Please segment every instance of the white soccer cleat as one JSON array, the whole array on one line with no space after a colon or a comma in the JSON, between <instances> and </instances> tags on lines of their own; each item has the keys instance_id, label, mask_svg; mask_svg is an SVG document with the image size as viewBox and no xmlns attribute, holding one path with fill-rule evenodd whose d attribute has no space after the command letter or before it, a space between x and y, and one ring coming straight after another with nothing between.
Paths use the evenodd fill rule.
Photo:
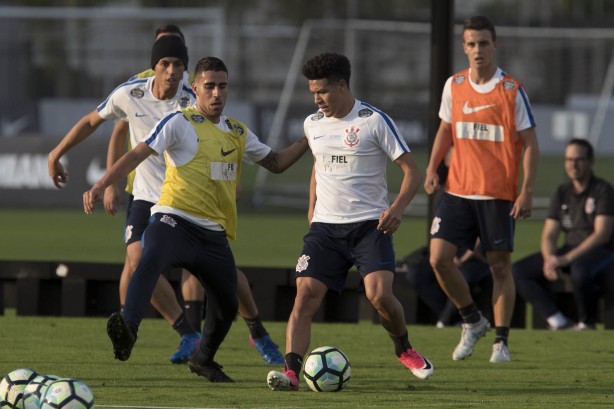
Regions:
<instances>
[{"instance_id":1,"label":"white soccer cleat","mask_svg":"<svg viewBox=\"0 0 614 409\"><path fill-rule=\"evenodd\" d=\"M452 356L453 360L463 360L472 354L474 347L478 340L486 334L486 332L490 330L490 324L488 320L482 316L481 317L480 321L474 324L469 324L463 323L462 326L461 340L454 350Z\"/></svg>"},{"instance_id":2,"label":"white soccer cleat","mask_svg":"<svg viewBox=\"0 0 614 409\"><path fill-rule=\"evenodd\" d=\"M270 371L267 376L267 383L271 390L276 391L299 391L299 382L297 377L293 370L288 370L284 372L274 371Z\"/></svg>"},{"instance_id":3,"label":"white soccer cleat","mask_svg":"<svg viewBox=\"0 0 614 409\"><path fill-rule=\"evenodd\" d=\"M493 344L493 351L490 360L491 363L511 362L509 350L507 346L502 341L497 343Z\"/></svg>"}]
</instances>

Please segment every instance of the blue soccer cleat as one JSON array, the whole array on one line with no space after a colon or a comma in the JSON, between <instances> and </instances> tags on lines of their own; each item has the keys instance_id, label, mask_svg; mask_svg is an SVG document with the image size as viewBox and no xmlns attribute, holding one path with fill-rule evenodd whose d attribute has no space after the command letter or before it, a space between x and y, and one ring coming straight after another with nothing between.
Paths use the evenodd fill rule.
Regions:
<instances>
[{"instance_id":1,"label":"blue soccer cleat","mask_svg":"<svg viewBox=\"0 0 614 409\"><path fill-rule=\"evenodd\" d=\"M273 342L269 335L258 338L249 337L250 344L255 347L262 357L263 361L267 364L285 364L284 358L280 352L277 345Z\"/></svg>"},{"instance_id":2,"label":"blue soccer cleat","mask_svg":"<svg viewBox=\"0 0 614 409\"><path fill-rule=\"evenodd\" d=\"M170 361L174 364L180 364L187 363L194 352L196 351L200 344L201 339L201 335L198 333L194 333L190 334L182 335L180 343L176 352L170 357Z\"/></svg>"}]
</instances>

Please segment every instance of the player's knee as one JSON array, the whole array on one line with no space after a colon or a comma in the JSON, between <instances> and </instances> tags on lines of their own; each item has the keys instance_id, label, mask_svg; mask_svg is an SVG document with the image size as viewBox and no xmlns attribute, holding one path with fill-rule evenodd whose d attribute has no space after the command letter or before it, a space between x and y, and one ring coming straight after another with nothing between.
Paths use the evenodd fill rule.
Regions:
<instances>
[{"instance_id":1,"label":"player's knee","mask_svg":"<svg viewBox=\"0 0 614 409\"><path fill-rule=\"evenodd\" d=\"M453 256L452 258L448 257L444 257L443 255L434 255L432 254L429 258L429 262L431 266L435 273L444 273L454 268Z\"/></svg>"},{"instance_id":2,"label":"player's knee","mask_svg":"<svg viewBox=\"0 0 614 409\"><path fill-rule=\"evenodd\" d=\"M310 292L299 292L297 294L293 308L293 313L297 315L304 316L312 316L316 313L320 306L322 300L323 299Z\"/></svg>"},{"instance_id":3,"label":"player's knee","mask_svg":"<svg viewBox=\"0 0 614 409\"><path fill-rule=\"evenodd\" d=\"M381 311L390 309L393 304L395 303L396 299L392 292L377 292L368 295L368 300L376 310Z\"/></svg>"}]
</instances>

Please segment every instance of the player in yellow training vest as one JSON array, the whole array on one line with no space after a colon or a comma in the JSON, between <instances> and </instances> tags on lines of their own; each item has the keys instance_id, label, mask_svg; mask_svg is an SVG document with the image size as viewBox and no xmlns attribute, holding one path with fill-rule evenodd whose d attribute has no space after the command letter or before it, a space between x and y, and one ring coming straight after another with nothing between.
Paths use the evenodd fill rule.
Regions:
<instances>
[{"instance_id":1,"label":"player in yellow training vest","mask_svg":"<svg viewBox=\"0 0 614 409\"><path fill-rule=\"evenodd\" d=\"M281 173L299 159L309 149L305 137L277 153L261 143L255 135L242 124L222 114L227 95L228 72L223 62L215 57L205 57L198 62L192 87L197 99L195 106L168 115L159 122L145 140L123 156L84 196L84 211L92 214L96 202L100 201L105 187L125 176L141 162L153 154L164 155L167 169L160 199L152 209L152 221L145 230L143 256L129 285L124 313L113 313L107 324L107 332L113 344L115 358L126 361L130 356L142 317L160 272L171 266L187 267L207 289L207 312L200 346L189 362L190 370L214 382L234 382L213 359L229 330L238 308L236 293L237 277L233 254L227 240L235 236L236 212L236 185L240 177L242 162L256 163L275 173Z\"/></svg>"}]
</instances>

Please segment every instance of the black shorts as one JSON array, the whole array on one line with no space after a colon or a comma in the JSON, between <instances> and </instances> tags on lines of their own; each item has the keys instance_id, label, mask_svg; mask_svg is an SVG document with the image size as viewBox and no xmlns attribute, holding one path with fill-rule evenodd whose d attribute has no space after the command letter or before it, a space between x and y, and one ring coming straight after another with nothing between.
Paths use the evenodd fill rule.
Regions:
<instances>
[{"instance_id":1,"label":"black shorts","mask_svg":"<svg viewBox=\"0 0 614 409\"><path fill-rule=\"evenodd\" d=\"M151 216L151 208L154 204L150 202L142 200L131 200L127 212L126 226L124 232L124 241L126 245L136 242L141 241L141 238L145 229L149 223Z\"/></svg>"},{"instance_id":2,"label":"black shorts","mask_svg":"<svg viewBox=\"0 0 614 409\"><path fill-rule=\"evenodd\" d=\"M329 289L340 292L344 288L349 269L355 264L362 278L371 272L383 270L395 272L395 257L392 236L376 229L378 223L376 219L362 222L345 224L312 223L309 232L304 238L304 246L296 267L296 277L312 277L324 283Z\"/></svg>"},{"instance_id":3,"label":"black shorts","mask_svg":"<svg viewBox=\"0 0 614 409\"><path fill-rule=\"evenodd\" d=\"M476 240L480 236L483 251L513 251L514 243L515 222L510 213L513 205L511 201L494 199L490 200L476 200L459 197L445 192L441 198L430 229L431 238L439 238L454 244L461 248L474 248Z\"/></svg>"}]
</instances>

